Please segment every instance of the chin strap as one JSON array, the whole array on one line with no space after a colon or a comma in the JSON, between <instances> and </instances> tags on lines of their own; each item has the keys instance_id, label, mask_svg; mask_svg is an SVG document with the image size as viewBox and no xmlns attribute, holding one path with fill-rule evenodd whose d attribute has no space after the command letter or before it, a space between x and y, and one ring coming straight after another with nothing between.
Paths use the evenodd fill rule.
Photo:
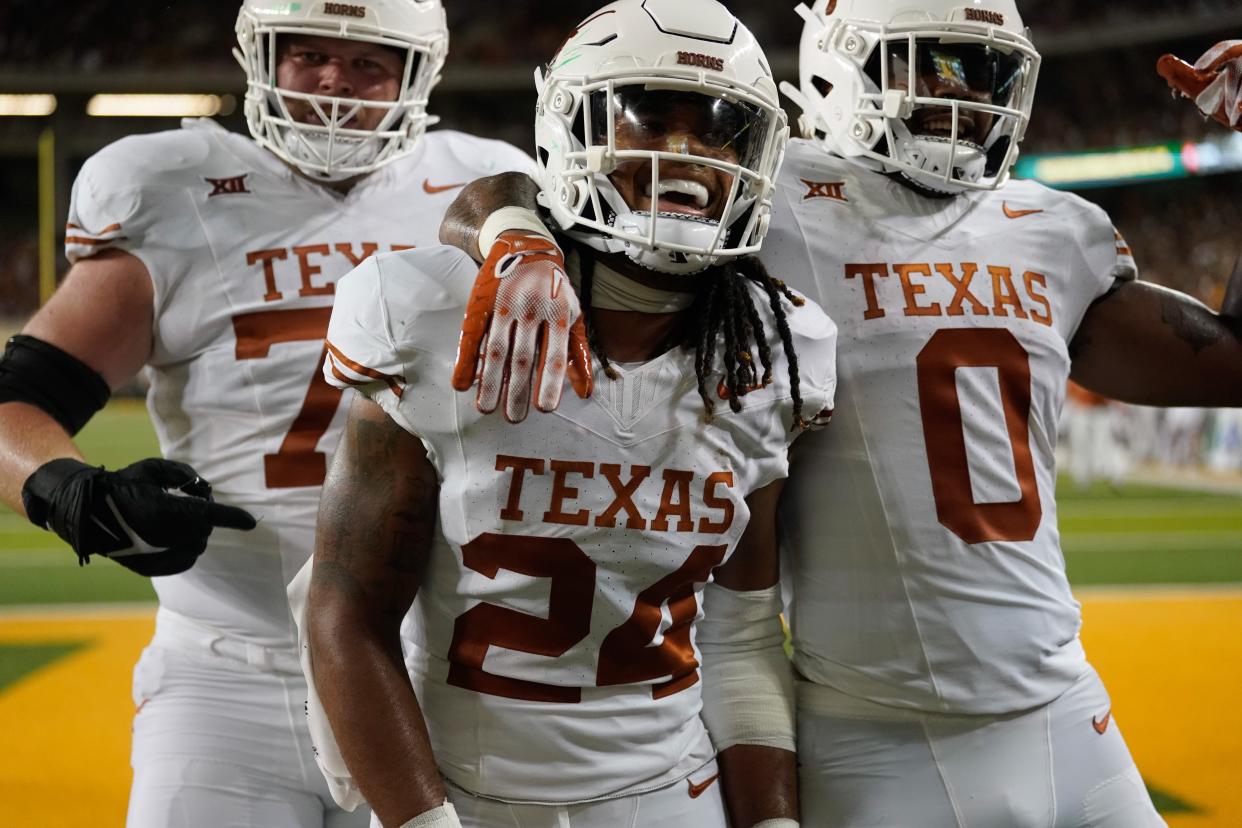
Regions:
<instances>
[{"instance_id":1,"label":"chin strap","mask_svg":"<svg viewBox=\"0 0 1242 828\"><path fill-rule=\"evenodd\" d=\"M961 191L954 191L937 189L931 186L927 182L912 175L903 170L887 173L892 178L907 187L926 197L936 199L951 199L961 194Z\"/></svg>"},{"instance_id":2,"label":"chin strap","mask_svg":"<svg viewBox=\"0 0 1242 828\"><path fill-rule=\"evenodd\" d=\"M597 260L594 267L591 303L592 308L653 314L675 313L690 307L694 301L696 293L658 289L640 283L613 270ZM571 250L567 264L571 279L576 286L581 283L581 258L576 250Z\"/></svg>"}]
</instances>

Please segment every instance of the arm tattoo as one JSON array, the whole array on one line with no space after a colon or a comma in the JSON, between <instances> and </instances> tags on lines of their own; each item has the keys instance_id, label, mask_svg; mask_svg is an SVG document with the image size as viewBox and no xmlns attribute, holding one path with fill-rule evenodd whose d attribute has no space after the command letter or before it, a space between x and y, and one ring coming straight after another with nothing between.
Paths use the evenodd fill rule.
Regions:
<instances>
[{"instance_id":1,"label":"arm tattoo","mask_svg":"<svg viewBox=\"0 0 1242 828\"><path fill-rule=\"evenodd\" d=\"M384 422L350 418L342 447L321 504L314 576L319 585L341 591L353 601L366 603L381 616L398 621L409 608L436 529L438 491L434 476L423 466L410 468L403 461L411 455L410 435L386 417Z\"/></svg>"},{"instance_id":2,"label":"arm tattoo","mask_svg":"<svg viewBox=\"0 0 1242 828\"><path fill-rule=\"evenodd\" d=\"M1215 344L1229 333L1221 319L1204 308L1176 294L1162 292L1160 299L1161 321L1172 330L1175 335L1189 346L1196 355Z\"/></svg>"},{"instance_id":3,"label":"arm tattoo","mask_svg":"<svg viewBox=\"0 0 1242 828\"><path fill-rule=\"evenodd\" d=\"M450 206L442 222L439 233L439 242L459 248L480 262L487 251L480 251L478 245L479 232L488 216L502 207L517 206L537 210L538 185L525 173L507 172L473 181L465 187Z\"/></svg>"}]
</instances>

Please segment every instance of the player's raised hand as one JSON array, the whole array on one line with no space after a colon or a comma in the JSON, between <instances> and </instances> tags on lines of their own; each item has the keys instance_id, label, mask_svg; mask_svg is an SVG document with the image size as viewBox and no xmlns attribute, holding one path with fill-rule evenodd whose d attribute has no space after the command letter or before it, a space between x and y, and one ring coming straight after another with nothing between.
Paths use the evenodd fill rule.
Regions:
<instances>
[{"instance_id":1,"label":"player's raised hand","mask_svg":"<svg viewBox=\"0 0 1242 828\"><path fill-rule=\"evenodd\" d=\"M215 527L248 530L255 528L255 519L245 510L213 502L210 485L188 465L158 458L145 459L113 473L66 457L48 462L35 471L23 486L23 501L30 521L55 532L73 548L83 564L92 555L103 555L140 574L148 577L175 574L189 569L206 548L208 538Z\"/></svg>"},{"instance_id":2,"label":"player's raised hand","mask_svg":"<svg viewBox=\"0 0 1242 828\"><path fill-rule=\"evenodd\" d=\"M1231 40L1218 43L1201 56L1193 66L1171 54L1162 55L1157 64L1157 70L1175 91L1193 100L1200 110L1225 126L1242 132L1242 40Z\"/></svg>"},{"instance_id":3,"label":"player's raised hand","mask_svg":"<svg viewBox=\"0 0 1242 828\"><path fill-rule=\"evenodd\" d=\"M563 254L551 238L527 231L505 231L497 237L479 271L466 309L452 382L457 391L467 391L478 381L476 405L482 413L492 413L503 400L505 419L516 424L527 416L534 384L535 407L547 413L558 408L566 376L580 398L589 397L592 389L591 359L580 306L567 274Z\"/></svg>"}]
</instances>

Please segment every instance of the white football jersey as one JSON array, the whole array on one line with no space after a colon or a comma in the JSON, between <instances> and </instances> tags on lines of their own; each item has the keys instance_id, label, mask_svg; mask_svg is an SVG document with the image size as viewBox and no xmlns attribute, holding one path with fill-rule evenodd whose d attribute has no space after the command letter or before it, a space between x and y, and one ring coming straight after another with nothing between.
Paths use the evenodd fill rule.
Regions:
<instances>
[{"instance_id":1,"label":"white football jersey","mask_svg":"<svg viewBox=\"0 0 1242 828\"><path fill-rule=\"evenodd\" d=\"M1078 604L1071 595L1059 541L1054 494L1056 428L1070 366L1068 346L1088 306L1121 279L1135 278L1134 261L1103 211L1081 199L1025 180L999 190L939 199L920 196L900 183L800 141L792 141L778 183L772 228L761 255L771 272L819 301L840 328L840 389L833 424L796 445L783 516L794 596L792 619L797 668L815 682L883 704L945 712L1000 713L1041 705L1065 690L1085 669Z\"/></svg>"},{"instance_id":2,"label":"white football jersey","mask_svg":"<svg viewBox=\"0 0 1242 828\"><path fill-rule=\"evenodd\" d=\"M249 509L260 522L252 533L217 530L196 566L182 574L152 580L164 608L263 646L293 647L295 639L284 587L309 556L320 487L344 417L340 390L323 383L320 369L336 280L373 253L437 243L439 222L461 186L475 178L510 169L530 171L534 162L512 146L449 131L426 133L415 152L365 177L346 196L305 179L251 140L205 120L194 120L179 130L124 138L87 161L74 185L66 242L71 263L112 248L128 251L144 262L154 285L153 351L147 371L151 382L148 404L164 456L190 464L213 485L217 500Z\"/></svg>"},{"instance_id":3,"label":"white football jersey","mask_svg":"<svg viewBox=\"0 0 1242 828\"><path fill-rule=\"evenodd\" d=\"M584 401L567 394L556 413L535 413L516 426L497 415L479 415L472 395L453 391L449 381L474 263L458 251L441 247L373 257L342 281L330 326L327 380L341 387L358 386L400 425L421 438L440 478L438 531L414 609L402 629L408 661L441 770L453 783L481 795L510 801L577 802L659 788L680 780L714 754L700 719L699 657L693 631L701 591L715 567L727 560L748 521L747 494L787 474L793 410L783 349L773 340L774 384L745 394L737 414L721 399L714 423L705 426L692 352L676 349L609 379L598 371L594 396ZM833 323L810 303L789 313L807 416L831 407L835 383ZM756 289L756 304L771 334L775 330L765 296ZM718 394L719 372L709 386Z\"/></svg>"}]
</instances>

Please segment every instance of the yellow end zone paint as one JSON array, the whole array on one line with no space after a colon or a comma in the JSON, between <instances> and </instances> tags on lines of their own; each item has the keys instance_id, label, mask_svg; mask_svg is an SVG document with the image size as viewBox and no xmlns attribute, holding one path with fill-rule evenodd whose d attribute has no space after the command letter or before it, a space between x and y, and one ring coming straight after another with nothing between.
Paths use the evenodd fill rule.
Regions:
<instances>
[{"instance_id":1,"label":"yellow end zone paint","mask_svg":"<svg viewBox=\"0 0 1242 828\"><path fill-rule=\"evenodd\" d=\"M93 642L77 652L13 684L0 695L0 733L4 734L5 749L0 754L0 801L5 802L4 824L50 828L121 828L124 824L130 779L129 738L133 706L131 698L131 668L154 631L154 608L134 613L105 612L93 618L67 614L0 618L0 645L51 641L84 640Z\"/></svg>"},{"instance_id":2,"label":"yellow end zone paint","mask_svg":"<svg viewBox=\"0 0 1242 828\"><path fill-rule=\"evenodd\" d=\"M1145 588L1138 590L1082 590L1086 649L1112 694L1114 718L1123 729L1141 770L1150 783L1204 810L1201 814L1168 816L1170 828L1232 828L1242 824L1242 787L1236 783L1242 764L1242 710L1233 696L1242 682L1242 590ZM0 753L0 795L13 825L37 825L43 828L122 828L129 780L130 670L153 630L152 610L104 613L94 618L46 613L0 617L0 644L91 639L94 644L13 685L0 696L0 733L5 733L6 749Z\"/></svg>"},{"instance_id":3,"label":"yellow end zone paint","mask_svg":"<svg viewBox=\"0 0 1242 828\"><path fill-rule=\"evenodd\" d=\"M1099 671L1112 698L1114 719L1119 724L1147 782L1204 810L1201 814L1166 816L1171 828L1231 828L1242 824L1242 787L1238 783L1242 769L1242 709L1237 702L1237 688L1242 685L1242 590L1175 588L1166 589L1138 588L1127 598L1120 590L1080 591L1084 606L1083 637L1088 656Z\"/></svg>"}]
</instances>

